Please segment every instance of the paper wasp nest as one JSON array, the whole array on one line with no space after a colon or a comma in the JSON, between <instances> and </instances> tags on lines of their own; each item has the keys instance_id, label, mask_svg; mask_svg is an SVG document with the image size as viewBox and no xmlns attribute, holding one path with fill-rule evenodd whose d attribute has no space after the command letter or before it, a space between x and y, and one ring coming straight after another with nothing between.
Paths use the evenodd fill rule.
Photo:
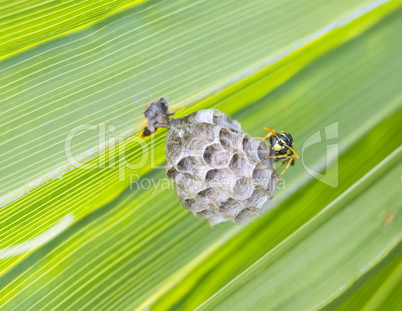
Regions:
<instances>
[{"instance_id":1,"label":"paper wasp nest","mask_svg":"<svg viewBox=\"0 0 402 311\"><path fill-rule=\"evenodd\" d=\"M201 110L179 119L169 117L165 101L161 99L152 104L145 113L149 123L143 135L149 135L159 127L168 127L169 131L166 137L166 164L165 168L167 177L173 181L178 199L184 208L192 211L196 217L206 220L211 226L229 220L237 224L245 224L252 216L263 214L268 208L268 202L274 195L278 179L272 167L272 159L265 159L270 153L270 147L264 142L244 133L238 121L233 120L227 115L215 109Z\"/></svg>"}]
</instances>

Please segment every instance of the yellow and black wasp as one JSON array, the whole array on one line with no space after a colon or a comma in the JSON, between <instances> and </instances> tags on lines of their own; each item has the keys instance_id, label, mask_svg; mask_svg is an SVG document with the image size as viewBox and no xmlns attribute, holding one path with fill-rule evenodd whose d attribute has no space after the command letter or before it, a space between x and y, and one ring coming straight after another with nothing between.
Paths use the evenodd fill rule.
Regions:
<instances>
[{"instance_id":1,"label":"yellow and black wasp","mask_svg":"<svg viewBox=\"0 0 402 311\"><path fill-rule=\"evenodd\" d=\"M282 161L281 165L276 169L276 173L284 165L286 165L284 169L280 174L278 180L278 184L284 172L288 169L290 165L293 165L296 158L299 159L299 156L293 148L293 140L292 136L288 133L282 131L277 133L269 128L263 128L270 133L265 137L259 139L264 141L268 139L271 145L271 148L273 155L264 158L273 158L278 162Z\"/></svg>"}]
</instances>

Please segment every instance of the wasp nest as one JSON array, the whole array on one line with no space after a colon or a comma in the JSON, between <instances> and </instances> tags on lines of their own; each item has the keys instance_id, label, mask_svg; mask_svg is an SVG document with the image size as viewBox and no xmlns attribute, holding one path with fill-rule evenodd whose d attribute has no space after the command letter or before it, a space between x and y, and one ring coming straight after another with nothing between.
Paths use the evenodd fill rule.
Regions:
<instances>
[{"instance_id":1,"label":"wasp nest","mask_svg":"<svg viewBox=\"0 0 402 311\"><path fill-rule=\"evenodd\" d=\"M144 132L144 136L149 135L159 127L170 128L166 138L166 164L165 168L167 177L174 182L177 197L184 208L192 211L196 217L206 220L211 226L229 220L237 224L245 224L252 216L263 214L268 208L268 202L274 195L278 179L272 167L272 160L264 158L270 155L270 148L265 142L244 133L239 122L231 119L228 115L214 109L200 110L182 118L169 118L165 101L161 99L152 103L145 113L148 120L148 125Z\"/></svg>"}]
</instances>

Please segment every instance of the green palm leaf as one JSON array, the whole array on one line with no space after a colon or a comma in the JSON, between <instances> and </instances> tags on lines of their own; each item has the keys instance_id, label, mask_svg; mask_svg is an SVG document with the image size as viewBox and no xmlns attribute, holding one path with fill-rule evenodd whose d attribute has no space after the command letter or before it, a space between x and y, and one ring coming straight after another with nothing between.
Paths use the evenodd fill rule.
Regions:
<instances>
[{"instance_id":1,"label":"green palm leaf","mask_svg":"<svg viewBox=\"0 0 402 311\"><path fill-rule=\"evenodd\" d=\"M303 310L321 308L397 310L401 276L400 260L401 218L401 110L402 45L397 38L402 25L401 7L399 1L342 1L324 3L320 1L95 1L1 3L0 42L0 119L0 197L0 304L4 310L100 309L209 310ZM241 122L244 130L254 136L264 136L263 126L290 131L303 158L284 174L285 186L277 192L271 212L245 226L219 225L213 230L179 205L171 184L163 175L165 129L144 141L139 137L144 124L143 111L151 100L168 95L171 109L181 116L200 109L217 108ZM338 136L325 142L325 129L336 125ZM305 144L318 131L323 143L304 148ZM313 178L304 167L326 174L325 183ZM339 160L330 151L328 164L326 144L338 144Z\"/></svg>"}]
</instances>

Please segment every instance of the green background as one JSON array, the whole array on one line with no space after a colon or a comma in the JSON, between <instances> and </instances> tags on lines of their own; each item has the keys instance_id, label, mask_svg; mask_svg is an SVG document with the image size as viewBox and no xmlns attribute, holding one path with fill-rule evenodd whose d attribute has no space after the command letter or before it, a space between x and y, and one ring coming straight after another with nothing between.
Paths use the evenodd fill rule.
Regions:
<instances>
[{"instance_id":1,"label":"green background","mask_svg":"<svg viewBox=\"0 0 402 311\"><path fill-rule=\"evenodd\" d=\"M401 310L402 303L398 295L402 288L401 243L402 105L402 44L400 38L402 11L400 1L329 1L313 0L291 1L78 1L19 1L0 1L0 277L0 304L4 310L77 310L81 309L222 310ZM259 138L265 135L264 127L291 132L301 159L285 173L283 186L277 192L270 212L244 226L227 223L211 228L179 205L171 183L164 178L164 129L143 141L139 135L145 123L142 112L152 100L162 96L168 98L170 109L183 116L200 109L216 108L241 122L244 131ZM94 129L81 129L72 139L72 154L82 165L66 157L65 143L70 133L86 123ZM302 163L338 182L335 188L312 177ZM338 137L327 142L324 128L337 123ZM340 154L327 163L327 144L337 144ZM318 131L323 142L304 149L306 140Z\"/></svg>"}]
</instances>

